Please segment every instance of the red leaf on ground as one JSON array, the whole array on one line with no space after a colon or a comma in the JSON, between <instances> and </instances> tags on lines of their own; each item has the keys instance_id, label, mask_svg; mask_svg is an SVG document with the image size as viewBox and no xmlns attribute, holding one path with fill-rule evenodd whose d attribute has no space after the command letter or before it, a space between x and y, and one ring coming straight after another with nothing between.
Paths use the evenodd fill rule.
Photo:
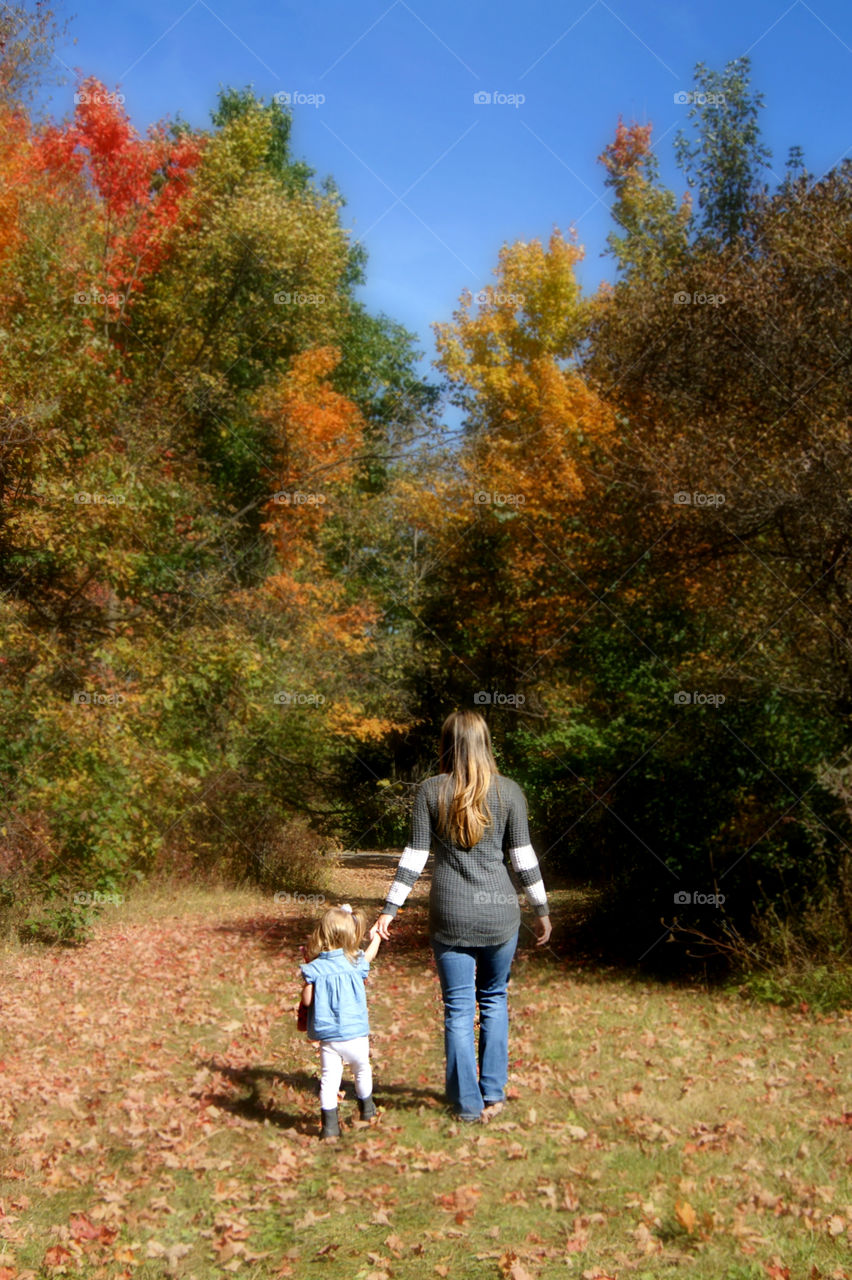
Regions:
<instances>
[{"instance_id":1,"label":"red leaf on ground","mask_svg":"<svg viewBox=\"0 0 852 1280\"><path fill-rule=\"evenodd\" d=\"M67 1249L60 1245L56 1245L47 1250L45 1254L44 1261L45 1265L52 1268L56 1268L63 1267L67 1261L71 1258L71 1254Z\"/></svg>"},{"instance_id":2,"label":"red leaf on ground","mask_svg":"<svg viewBox=\"0 0 852 1280\"><path fill-rule=\"evenodd\" d=\"M84 1214L76 1214L71 1217L69 1226L72 1238L77 1241L86 1240L97 1240L101 1234L102 1228L93 1224L89 1218Z\"/></svg>"},{"instance_id":3,"label":"red leaf on ground","mask_svg":"<svg viewBox=\"0 0 852 1280\"><path fill-rule=\"evenodd\" d=\"M451 1193L445 1194L437 1194L435 1198L437 1205L449 1211L456 1211L457 1214L468 1215L472 1214L475 1209L481 1194L480 1188L476 1186L461 1186Z\"/></svg>"}]
</instances>

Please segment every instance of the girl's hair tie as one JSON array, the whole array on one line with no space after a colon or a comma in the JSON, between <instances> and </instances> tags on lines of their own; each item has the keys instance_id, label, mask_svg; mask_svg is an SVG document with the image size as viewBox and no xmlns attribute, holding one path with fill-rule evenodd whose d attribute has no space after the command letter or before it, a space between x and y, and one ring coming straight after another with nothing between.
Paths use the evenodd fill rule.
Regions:
<instances>
[{"instance_id":1,"label":"girl's hair tie","mask_svg":"<svg viewBox=\"0 0 852 1280\"><path fill-rule=\"evenodd\" d=\"M350 904L346 903L340 905L339 909L349 914L353 914L353 910Z\"/></svg>"}]
</instances>

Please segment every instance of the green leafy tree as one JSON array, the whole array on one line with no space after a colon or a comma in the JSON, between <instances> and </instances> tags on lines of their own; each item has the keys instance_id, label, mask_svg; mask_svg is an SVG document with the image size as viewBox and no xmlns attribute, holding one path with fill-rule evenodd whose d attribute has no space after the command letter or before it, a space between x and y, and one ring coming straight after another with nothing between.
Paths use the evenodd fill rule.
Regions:
<instances>
[{"instance_id":1,"label":"green leafy tree","mask_svg":"<svg viewBox=\"0 0 852 1280\"><path fill-rule=\"evenodd\" d=\"M750 201L763 185L763 173L771 158L771 152L760 140L759 112L763 107L763 94L752 89L750 82L750 59L744 55L729 62L722 72L709 69L701 62L696 64L694 76L695 87L688 115L695 135L691 142L682 130L676 135L675 154L690 187L697 191L699 209L702 213L701 232L710 239L729 245L742 234Z\"/></svg>"}]
</instances>

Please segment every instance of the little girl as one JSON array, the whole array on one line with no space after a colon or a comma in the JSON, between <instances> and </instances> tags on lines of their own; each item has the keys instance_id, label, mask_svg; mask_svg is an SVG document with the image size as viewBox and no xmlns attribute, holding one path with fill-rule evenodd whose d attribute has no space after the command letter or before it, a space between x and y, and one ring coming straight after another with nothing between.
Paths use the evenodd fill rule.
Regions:
<instances>
[{"instance_id":1,"label":"little girl","mask_svg":"<svg viewBox=\"0 0 852 1280\"><path fill-rule=\"evenodd\" d=\"M352 1066L361 1119L368 1119L377 1113L372 1094L372 1071L369 1059L369 1027L364 981L382 940L375 935L364 950L360 947L367 934L366 918L361 911L353 912L349 904L326 910L309 938L305 953L308 962L300 966L304 982L300 1003L307 1007L307 1031L309 1039L320 1041L321 1061L320 1099L322 1124L320 1138L325 1139L339 1136L338 1097L345 1062Z\"/></svg>"}]
</instances>

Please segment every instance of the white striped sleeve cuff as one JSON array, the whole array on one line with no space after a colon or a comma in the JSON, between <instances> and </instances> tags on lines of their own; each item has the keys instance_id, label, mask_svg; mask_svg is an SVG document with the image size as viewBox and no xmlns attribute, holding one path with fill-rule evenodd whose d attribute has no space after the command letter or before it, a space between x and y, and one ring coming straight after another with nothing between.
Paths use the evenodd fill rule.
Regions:
<instances>
[{"instance_id":1,"label":"white striped sleeve cuff","mask_svg":"<svg viewBox=\"0 0 852 1280\"><path fill-rule=\"evenodd\" d=\"M406 846L404 849L398 865L398 871L404 869L412 872L415 876L419 876L422 872L428 860L430 849L421 850Z\"/></svg>"},{"instance_id":2,"label":"white striped sleeve cuff","mask_svg":"<svg viewBox=\"0 0 852 1280\"><path fill-rule=\"evenodd\" d=\"M513 868L518 872L526 870L536 870L538 867L538 861L532 846L528 844L509 849L509 854Z\"/></svg>"},{"instance_id":3,"label":"white striped sleeve cuff","mask_svg":"<svg viewBox=\"0 0 852 1280\"><path fill-rule=\"evenodd\" d=\"M546 891L542 880L540 878L531 884L523 886L527 899L531 906L536 907L547 907L547 901Z\"/></svg>"},{"instance_id":4,"label":"white striped sleeve cuff","mask_svg":"<svg viewBox=\"0 0 852 1280\"><path fill-rule=\"evenodd\" d=\"M396 906L401 906L406 899L410 891L411 886L402 884L396 881L392 885L387 894L386 903L392 904Z\"/></svg>"},{"instance_id":5,"label":"white striped sleeve cuff","mask_svg":"<svg viewBox=\"0 0 852 1280\"><path fill-rule=\"evenodd\" d=\"M537 914L543 914L541 908L547 909L547 900L546 891L541 876L538 861L532 846L528 844L509 849L509 855L512 866L517 874L529 904L537 910Z\"/></svg>"},{"instance_id":6,"label":"white striped sleeve cuff","mask_svg":"<svg viewBox=\"0 0 852 1280\"><path fill-rule=\"evenodd\" d=\"M421 850L406 846L400 859L394 881L386 897L386 903L398 907L404 903L413 885L423 870L429 857L429 849Z\"/></svg>"}]
</instances>

